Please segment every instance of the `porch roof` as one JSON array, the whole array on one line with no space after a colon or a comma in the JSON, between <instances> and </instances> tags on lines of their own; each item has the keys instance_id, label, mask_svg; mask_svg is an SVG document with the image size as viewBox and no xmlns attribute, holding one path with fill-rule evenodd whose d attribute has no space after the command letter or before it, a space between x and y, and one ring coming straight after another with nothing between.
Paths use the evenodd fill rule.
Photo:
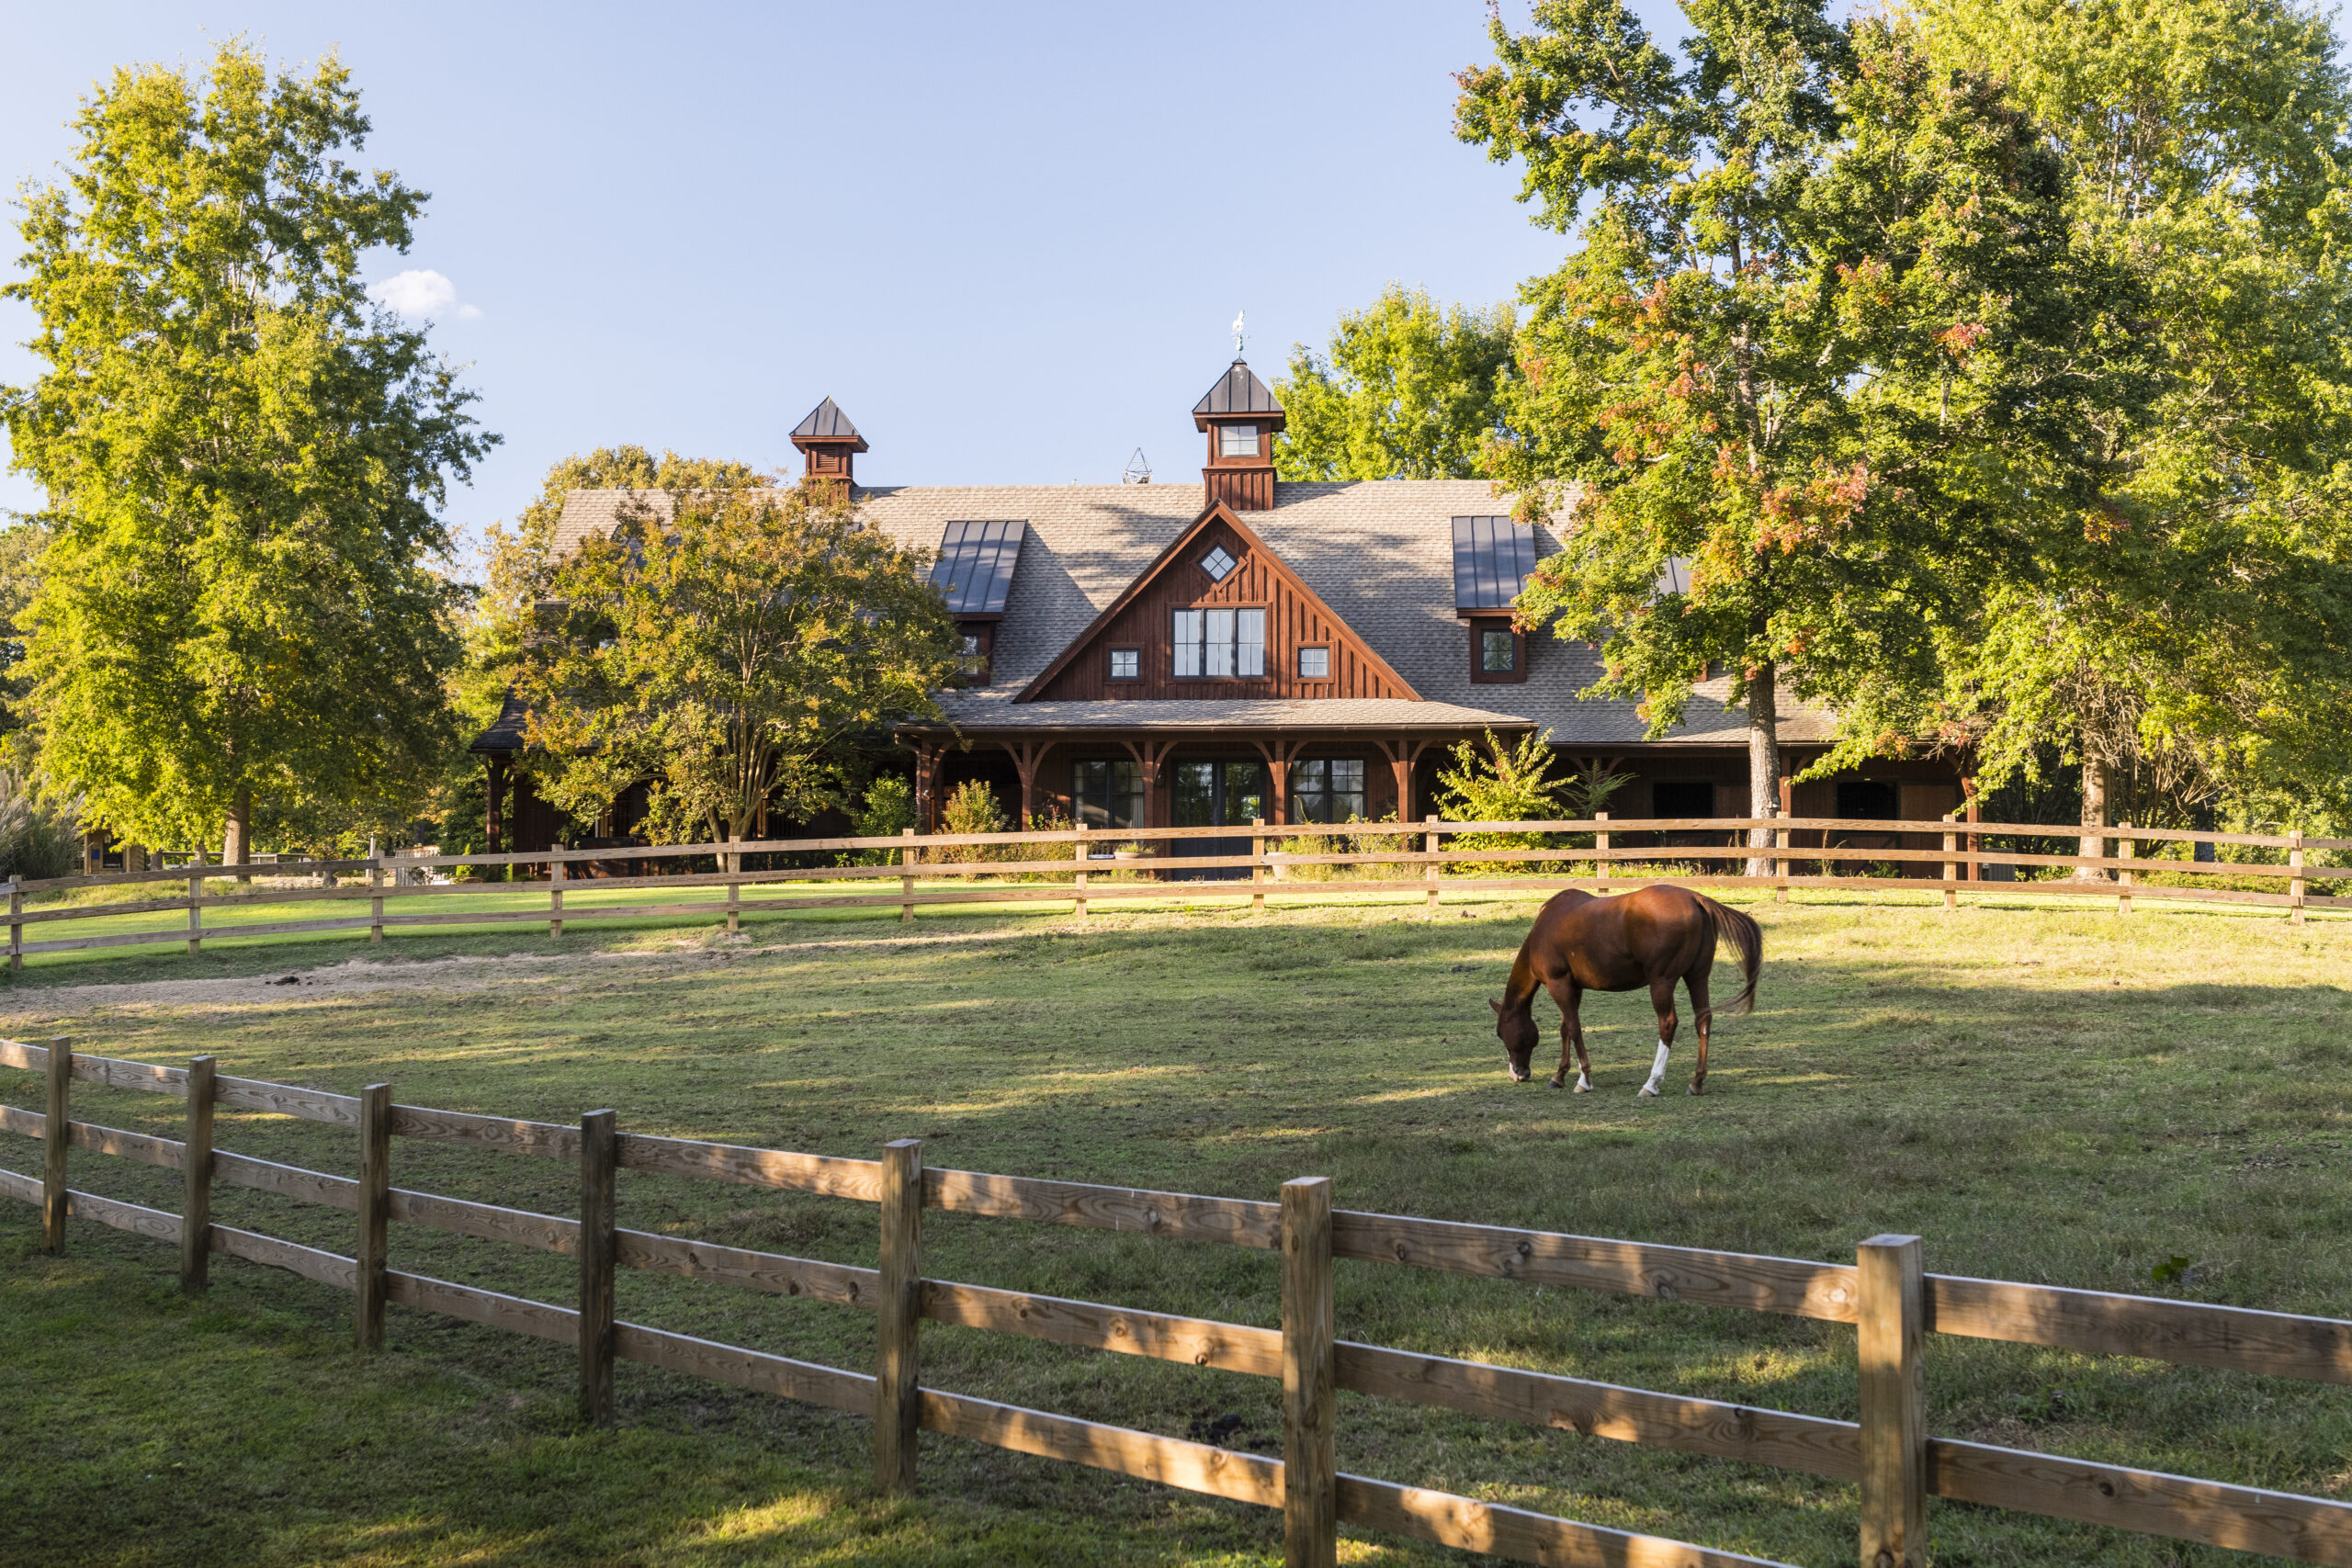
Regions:
<instances>
[{"instance_id":1,"label":"porch roof","mask_svg":"<svg viewBox=\"0 0 2352 1568\"><path fill-rule=\"evenodd\" d=\"M1401 699L1201 700L1162 700L949 704L946 721L906 724L901 728L918 733L956 730L966 733L1132 730L1170 731L1277 731L1524 730L1534 728L1534 721L1514 715L1441 703Z\"/></svg>"}]
</instances>

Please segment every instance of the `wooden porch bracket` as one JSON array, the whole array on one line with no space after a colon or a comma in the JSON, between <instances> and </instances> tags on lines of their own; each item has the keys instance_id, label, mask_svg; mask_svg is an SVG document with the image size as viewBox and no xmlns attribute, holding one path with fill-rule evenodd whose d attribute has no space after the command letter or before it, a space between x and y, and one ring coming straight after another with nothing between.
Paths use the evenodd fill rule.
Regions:
<instances>
[{"instance_id":1,"label":"wooden porch bracket","mask_svg":"<svg viewBox=\"0 0 2352 1568\"><path fill-rule=\"evenodd\" d=\"M1019 779L1020 795L1018 822L1021 830L1028 831L1032 825L1035 775L1044 756L1054 743L1051 739L1031 740L1001 739L999 743L1011 754Z\"/></svg>"}]
</instances>

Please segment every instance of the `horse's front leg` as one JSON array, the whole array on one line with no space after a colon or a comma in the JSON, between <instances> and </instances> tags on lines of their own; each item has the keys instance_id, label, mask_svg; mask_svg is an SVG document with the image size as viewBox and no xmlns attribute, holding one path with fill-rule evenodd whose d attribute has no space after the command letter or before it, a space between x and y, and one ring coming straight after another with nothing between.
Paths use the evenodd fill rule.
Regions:
<instances>
[{"instance_id":1,"label":"horse's front leg","mask_svg":"<svg viewBox=\"0 0 2352 1568\"><path fill-rule=\"evenodd\" d=\"M1551 1085L1557 1089L1565 1086L1572 1054L1579 1070L1574 1092L1589 1092L1591 1086L1580 1020L1581 986L1571 977L1554 992L1555 1003L1561 1008L1563 1040L1560 1062Z\"/></svg>"},{"instance_id":2,"label":"horse's front leg","mask_svg":"<svg viewBox=\"0 0 2352 1568\"><path fill-rule=\"evenodd\" d=\"M1653 982L1651 988L1654 1008L1658 1022L1658 1043L1651 1074L1637 1094L1645 1097L1656 1097L1659 1092L1666 1070L1678 1022L1673 998L1675 979L1669 978L1660 982Z\"/></svg>"}]
</instances>

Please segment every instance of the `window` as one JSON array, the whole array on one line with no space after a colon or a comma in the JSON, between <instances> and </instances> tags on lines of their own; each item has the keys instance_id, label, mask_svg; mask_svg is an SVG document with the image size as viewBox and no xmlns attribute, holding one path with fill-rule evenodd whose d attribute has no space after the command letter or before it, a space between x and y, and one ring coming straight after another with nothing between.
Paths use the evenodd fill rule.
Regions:
<instances>
[{"instance_id":1,"label":"window","mask_svg":"<svg viewBox=\"0 0 2352 1568\"><path fill-rule=\"evenodd\" d=\"M1264 655L1265 609L1256 607L1180 610L1173 612L1173 675L1186 678L1261 677L1265 674Z\"/></svg>"},{"instance_id":2,"label":"window","mask_svg":"<svg viewBox=\"0 0 2352 1568\"><path fill-rule=\"evenodd\" d=\"M1340 823L1363 818L1365 811L1365 763L1360 759L1333 758L1299 761L1291 764L1288 809L1292 822Z\"/></svg>"},{"instance_id":3,"label":"window","mask_svg":"<svg viewBox=\"0 0 2352 1568\"><path fill-rule=\"evenodd\" d=\"M1111 830L1144 827L1144 798L1139 769L1133 761L1078 761L1074 765L1073 799L1079 819L1091 829Z\"/></svg>"},{"instance_id":4,"label":"window","mask_svg":"<svg viewBox=\"0 0 2352 1568\"><path fill-rule=\"evenodd\" d=\"M1516 635L1509 629L1485 628L1480 633L1480 666L1482 672L1492 674L1514 673L1517 664Z\"/></svg>"},{"instance_id":5,"label":"window","mask_svg":"<svg viewBox=\"0 0 2352 1568\"><path fill-rule=\"evenodd\" d=\"M1219 427L1219 455L1226 457L1255 457L1260 453L1259 425L1253 423L1242 424L1226 424Z\"/></svg>"},{"instance_id":6,"label":"window","mask_svg":"<svg viewBox=\"0 0 2352 1568\"><path fill-rule=\"evenodd\" d=\"M1109 677L1114 680L1133 680L1140 678L1140 649L1128 648L1109 649Z\"/></svg>"},{"instance_id":7,"label":"window","mask_svg":"<svg viewBox=\"0 0 2352 1568\"><path fill-rule=\"evenodd\" d=\"M1200 562L1203 569L1214 581L1220 583L1237 568L1238 562L1221 545L1214 547Z\"/></svg>"},{"instance_id":8,"label":"window","mask_svg":"<svg viewBox=\"0 0 2352 1568\"><path fill-rule=\"evenodd\" d=\"M1715 786L1708 782L1658 781L1652 784L1652 816L1658 818L1679 819L1710 818L1715 816L1714 802Z\"/></svg>"},{"instance_id":9,"label":"window","mask_svg":"<svg viewBox=\"0 0 2352 1568\"><path fill-rule=\"evenodd\" d=\"M1297 674L1301 679L1329 679L1330 671L1330 649L1327 647L1302 647L1297 651Z\"/></svg>"},{"instance_id":10,"label":"window","mask_svg":"<svg viewBox=\"0 0 2352 1568\"><path fill-rule=\"evenodd\" d=\"M957 676L966 684L985 684L989 679L992 631L984 626L979 628L959 628L959 654L957 661Z\"/></svg>"}]
</instances>

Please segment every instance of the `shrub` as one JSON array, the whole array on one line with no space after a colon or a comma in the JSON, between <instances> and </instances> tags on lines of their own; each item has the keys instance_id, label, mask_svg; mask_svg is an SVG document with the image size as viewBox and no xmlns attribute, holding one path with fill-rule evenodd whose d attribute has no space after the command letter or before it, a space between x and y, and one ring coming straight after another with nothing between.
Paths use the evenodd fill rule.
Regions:
<instances>
[{"instance_id":1,"label":"shrub","mask_svg":"<svg viewBox=\"0 0 2352 1568\"><path fill-rule=\"evenodd\" d=\"M0 769L0 876L16 875L28 880L73 875L81 870L82 850L74 811L55 811L38 800L24 775L15 770Z\"/></svg>"},{"instance_id":2,"label":"shrub","mask_svg":"<svg viewBox=\"0 0 2352 1568\"><path fill-rule=\"evenodd\" d=\"M854 837L898 836L915 823L912 785L907 779L894 775L882 775L872 780L861 795L858 806L851 815ZM899 852L879 848L843 852L839 861L843 865L880 865L895 863Z\"/></svg>"},{"instance_id":3,"label":"shrub","mask_svg":"<svg viewBox=\"0 0 2352 1568\"><path fill-rule=\"evenodd\" d=\"M989 784L972 779L952 790L943 807L941 830L947 834L984 834L1009 831L1007 820ZM1024 859L1025 848L1019 845L973 845L946 847L933 852L933 858L940 863Z\"/></svg>"}]
</instances>

